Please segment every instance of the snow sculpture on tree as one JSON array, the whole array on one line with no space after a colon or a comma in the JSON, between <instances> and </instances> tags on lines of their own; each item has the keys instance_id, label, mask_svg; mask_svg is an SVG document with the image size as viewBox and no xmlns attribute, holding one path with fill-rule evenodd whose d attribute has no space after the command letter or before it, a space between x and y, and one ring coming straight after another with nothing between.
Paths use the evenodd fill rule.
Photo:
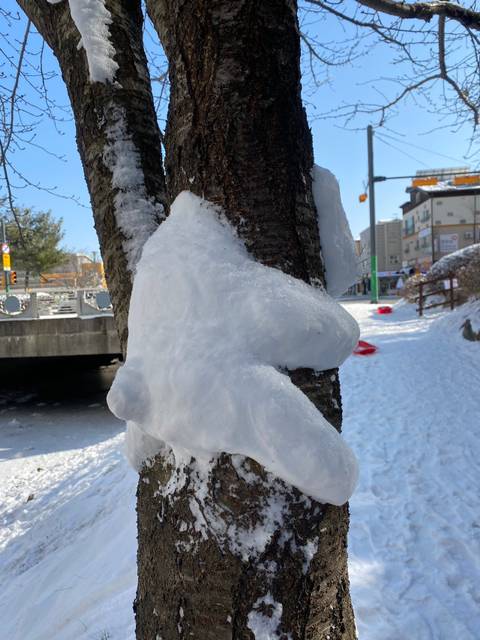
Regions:
<instances>
[{"instance_id":1,"label":"snow sculpture on tree","mask_svg":"<svg viewBox=\"0 0 480 640\"><path fill-rule=\"evenodd\" d=\"M138 468L146 458L154 456L166 443L173 449L177 462L193 457L207 461L219 452L250 456L278 477L318 500L338 505L348 501L357 481L357 462L342 438L283 371L303 367L321 371L338 367L352 352L360 334L355 320L324 291L255 261L216 207L189 192L182 192L172 205L170 216L146 243L135 277L130 309L128 356L109 393L108 402L113 413L128 422L129 459Z\"/></svg>"}]
</instances>

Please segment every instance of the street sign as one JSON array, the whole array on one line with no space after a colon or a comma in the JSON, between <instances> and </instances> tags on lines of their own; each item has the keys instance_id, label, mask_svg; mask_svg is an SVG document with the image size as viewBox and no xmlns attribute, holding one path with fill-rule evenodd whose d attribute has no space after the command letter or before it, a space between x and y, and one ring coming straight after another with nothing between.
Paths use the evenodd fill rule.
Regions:
<instances>
[{"instance_id":1,"label":"street sign","mask_svg":"<svg viewBox=\"0 0 480 640\"><path fill-rule=\"evenodd\" d=\"M412 180L412 187L430 186L437 185L438 183L438 179L433 177L425 177L423 178L416 178Z\"/></svg>"},{"instance_id":2,"label":"street sign","mask_svg":"<svg viewBox=\"0 0 480 640\"><path fill-rule=\"evenodd\" d=\"M10 253L3 253L2 256L3 266L3 270L6 271L10 271L11 269Z\"/></svg>"},{"instance_id":3,"label":"street sign","mask_svg":"<svg viewBox=\"0 0 480 640\"><path fill-rule=\"evenodd\" d=\"M455 176L453 181L454 185L458 185L479 184L480 182L480 175L473 175L469 176Z\"/></svg>"},{"instance_id":4,"label":"street sign","mask_svg":"<svg viewBox=\"0 0 480 640\"><path fill-rule=\"evenodd\" d=\"M3 244L2 242L2 253L5 254L9 254L10 252L10 248L8 244L9 243L4 242Z\"/></svg>"},{"instance_id":5,"label":"street sign","mask_svg":"<svg viewBox=\"0 0 480 640\"><path fill-rule=\"evenodd\" d=\"M4 304L4 308L6 312L12 314L19 313L21 310L21 302L17 296L8 296L5 300Z\"/></svg>"}]
</instances>

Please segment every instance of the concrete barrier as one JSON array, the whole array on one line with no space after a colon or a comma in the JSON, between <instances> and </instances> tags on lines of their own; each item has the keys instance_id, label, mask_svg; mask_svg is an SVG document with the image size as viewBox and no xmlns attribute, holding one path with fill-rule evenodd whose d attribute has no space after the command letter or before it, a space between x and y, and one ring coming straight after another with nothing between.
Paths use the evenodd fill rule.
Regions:
<instances>
[{"instance_id":1,"label":"concrete barrier","mask_svg":"<svg viewBox=\"0 0 480 640\"><path fill-rule=\"evenodd\" d=\"M121 353L119 342L112 315L106 315L87 318L73 317L56 317L35 320L18 318L10 320L1 320L0 325L0 358L70 357L75 356L106 356L111 355L113 359Z\"/></svg>"}]
</instances>

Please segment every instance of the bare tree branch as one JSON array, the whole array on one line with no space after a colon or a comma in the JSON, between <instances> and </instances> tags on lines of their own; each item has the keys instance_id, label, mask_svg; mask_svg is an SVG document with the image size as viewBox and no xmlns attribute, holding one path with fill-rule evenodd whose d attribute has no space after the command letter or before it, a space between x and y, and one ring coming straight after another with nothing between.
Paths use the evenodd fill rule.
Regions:
<instances>
[{"instance_id":1,"label":"bare tree branch","mask_svg":"<svg viewBox=\"0 0 480 640\"><path fill-rule=\"evenodd\" d=\"M464 26L476 30L480 30L480 14L472 9L468 9L456 3L442 0L429 2L416 2L412 3L389 0L357 0L358 3L376 11L403 19L416 19L428 22L435 16L442 16L458 22Z\"/></svg>"},{"instance_id":2,"label":"bare tree branch","mask_svg":"<svg viewBox=\"0 0 480 640\"><path fill-rule=\"evenodd\" d=\"M5 162L5 155L9 148L12 139L14 124L15 102L19 84L23 62L31 25L31 21L27 19L27 24L21 46L14 83L11 93L10 102L10 119L8 129L7 137L2 149L0 160L0 164Z\"/></svg>"},{"instance_id":3,"label":"bare tree branch","mask_svg":"<svg viewBox=\"0 0 480 640\"><path fill-rule=\"evenodd\" d=\"M440 15L438 19L438 54L440 73L440 77L452 87L461 101L473 112L475 125L476 127L479 123L479 111L477 106L469 99L467 94L460 87L456 81L452 78L450 76L447 69L445 49L445 29L446 19L445 15Z\"/></svg>"},{"instance_id":4,"label":"bare tree branch","mask_svg":"<svg viewBox=\"0 0 480 640\"><path fill-rule=\"evenodd\" d=\"M19 233L19 238L24 249L26 249L26 244L24 236L22 227L14 206L14 202L13 195L6 162L2 162L2 166L7 193L7 200L9 209L12 216L18 229ZM0 139L0 153L5 160L5 154L6 152L2 143Z\"/></svg>"}]
</instances>

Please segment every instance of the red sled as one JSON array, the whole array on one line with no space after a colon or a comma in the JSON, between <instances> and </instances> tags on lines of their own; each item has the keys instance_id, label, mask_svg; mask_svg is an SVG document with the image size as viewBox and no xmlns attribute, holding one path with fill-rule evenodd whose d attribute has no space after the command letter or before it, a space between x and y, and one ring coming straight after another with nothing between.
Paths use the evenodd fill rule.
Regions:
<instances>
[{"instance_id":1,"label":"red sled","mask_svg":"<svg viewBox=\"0 0 480 640\"><path fill-rule=\"evenodd\" d=\"M359 339L358 343L353 352L354 355L361 355L365 356L374 354L379 348L367 342Z\"/></svg>"},{"instance_id":2,"label":"red sled","mask_svg":"<svg viewBox=\"0 0 480 640\"><path fill-rule=\"evenodd\" d=\"M377 312L379 314L390 314L394 311L393 310L391 306L385 305L387 306L382 306L378 307Z\"/></svg>"}]
</instances>

